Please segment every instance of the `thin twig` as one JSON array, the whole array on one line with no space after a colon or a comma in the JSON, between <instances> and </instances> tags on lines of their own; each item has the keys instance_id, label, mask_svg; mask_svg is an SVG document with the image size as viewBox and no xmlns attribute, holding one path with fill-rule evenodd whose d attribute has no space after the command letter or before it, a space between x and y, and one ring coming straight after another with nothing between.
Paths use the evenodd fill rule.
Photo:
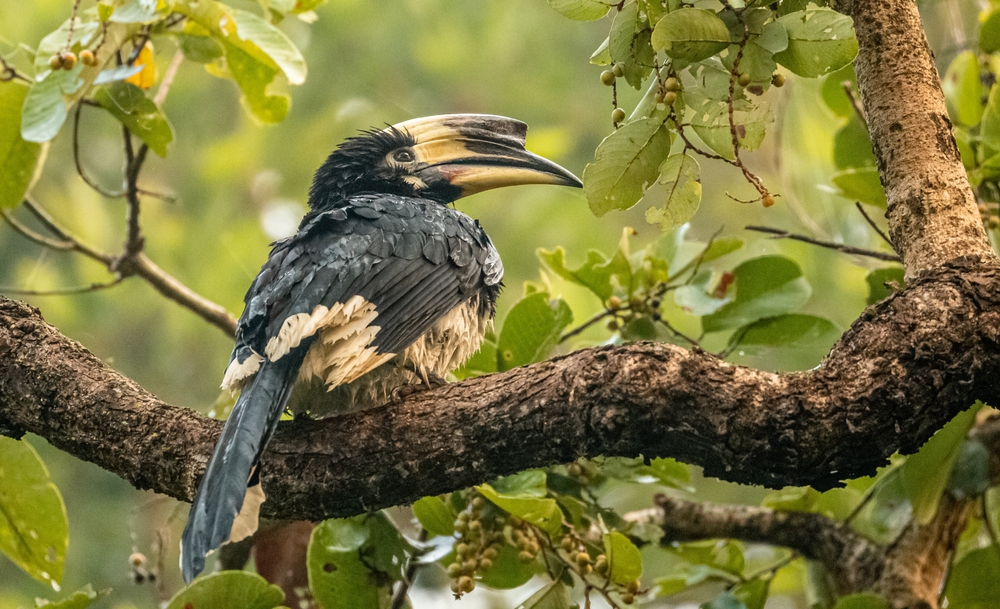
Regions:
<instances>
[{"instance_id":1,"label":"thin twig","mask_svg":"<svg viewBox=\"0 0 1000 609\"><path fill-rule=\"evenodd\" d=\"M116 286L122 282L124 278L120 276L109 282L96 282L88 285L48 290L38 290L4 287L0 287L0 293L5 294L37 296L59 296L80 294L102 290Z\"/></svg>"},{"instance_id":2,"label":"thin twig","mask_svg":"<svg viewBox=\"0 0 1000 609\"><path fill-rule=\"evenodd\" d=\"M581 325L567 332L560 337L559 344L582 333L587 329L609 316L614 315L616 311L611 309L604 309L596 314Z\"/></svg>"},{"instance_id":3,"label":"thin twig","mask_svg":"<svg viewBox=\"0 0 1000 609\"><path fill-rule=\"evenodd\" d=\"M861 100L855 93L851 81L846 80L841 83L841 85L851 105L867 131L867 120Z\"/></svg>"},{"instance_id":4,"label":"thin twig","mask_svg":"<svg viewBox=\"0 0 1000 609\"><path fill-rule=\"evenodd\" d=\"M32 79L22 74L0 54L0 78L0 82L6 82L14 79L18 79L32 84Z\"/></svg>"},{"instance_id":5,"label":"thin twig","mask_svg":"<svg viewBox=\"0 0 1000 609\"><path fill-rule=\"evenodd\" d=\"M856 201L855 204L856 207L868 223L886 243L892 247L894 247L890 239L874 221L865 210L860 201Z\"/></svg>"},{"instance_id":6,"label":"thin twig","mask_svg":"<svg viewBox=\"0 0 1000 609\"><path fill-rule=\"evenodd\" d=\"M28 228L13 217L9 211L0 208L0 216L17 232L27 239L48 248L58 250L70 250L74 249L74 244L67 241L59 241L44 236Z\"/></svg>"},{"instance_id":7,"label":"thin twig","mask_svg":"<svg viewBox=\"0 0 1000 609\"><path fill-rule=\"evenodd\" d=\"M153 99L154 104L158 107L162 107L168 93L181 64L184 59L184 54L179 48L175 53L164 75L160 85Z\"/></svg>"},{"instance_id":8,"label":"thin twig","mask_svg":"<svg viewBox=\"0 0 1000 609\"><path fill-rule=\"evenodd\" d=\"M732 199L742 203L753 203L770 195L762 180L747 168L740 157L740 145L734 117L735 89L736 82L739 72L739 66L750 35L749 27L742 22L744 33L738 45L738 50L731 70L727 103L728 107L728 118L733 148L734 163L741 171L746 179L758 192L760 199L744 201L730 195ZM726 6L732 10L727 1Z\"/></svg>"},{"instance_id":9,"label":"thin twig","mask_svg":"<svg viewBox=\"0 0 1000 609\"><path fill-rule=\"evenodd\" d=\"M74 119L72 139L72 145L74 161L77 173L86 185L101 195L108 198L119 198L125 195L125 191L114 192L106 190L87 176L83 169L80 157L79 135L79 131L82 109L85 104L78 102L74 114Z\"/></svg>"},{"instance_id":10,"label":"thin twig","mask_svg":"<svg viewBox=\"0 0 1000 609\"><path fill-rule=\"evenodd\" d=\"M885 253L816 239L803 235L794 234L782 229L760 226L745 226L746 230L770 234L779 239L789 239L799 241L849 254L863 256L891 262L902 262L902 260L898 255Z\"/></svg>"},{"instance_id":11,"label":"thin twig","mask_svg":"<svg viewBox=\"0 0 1000 609\"><path fill-rule=\"evenodd\" d=\"M798 552L793 550L790 555L782 559L773 565L763 569L745 578L748 582L761 577L768 573L772 573L772 577L780 570L801 556Z\"/></svg>"},{"instance_id":12,"label":"thin twig","mask_svg":"<svg viewBox=\"0 0 1000 609\"><path fill-rule=\"evenodd\" d=\"M139 191L137 184L139 175L148 152L148 147L144 142L136 152L133 147L131 131L123 125L122 130L124 147L126 158L126 169L125 173L126 185L126 199L128 203L127 222L128 227L125 248L119 263L126 263L137 256L143 250L144 240L141 233L141 226L139 221L141 206Z\"/></svg>"},{"instance_id":13,"label":"thin twig","mask_svg":"<svg viewBox=\"0 0 1000 609\"><path fill-rule=\"evenodd\" d=\"M700 347L700 343L699 340L692 338L681 332L671 325L667 320L661 318L656 320L657 321L664 325L665 328L677 337L687 342L692 346L696 347Z\"/></svg>"},{"instance_id":14,"label":"thin twig","mask_svg":"<svg viewBox=\"0 0 1000 609\"><path fill-rule=\"evenodd\" d=\"M409 589L413 582L419 565L417 559L425 552L422 550L417 550L409 558L403 577L399 585L393 594L391 601L390 609L402 609L407 599ZM424 542L428 539L428 534L426 530L422 528L418 537L420 542Z\"/></svg>"},{"instance_id":15,"label":"thin twig","mask_svg":"<svg viewBox=\"0 0 1000 609\"><path fill-rule=\"evenodd\" d=\"M99 251L84 244L67 230L61 226L39 205L34 200L26 196L23 202L25 207L51 232L61 240L72 244L72 248L67 248L80 253L107 266L111 264L115 257Z\"/></svg>"}]
</instances>

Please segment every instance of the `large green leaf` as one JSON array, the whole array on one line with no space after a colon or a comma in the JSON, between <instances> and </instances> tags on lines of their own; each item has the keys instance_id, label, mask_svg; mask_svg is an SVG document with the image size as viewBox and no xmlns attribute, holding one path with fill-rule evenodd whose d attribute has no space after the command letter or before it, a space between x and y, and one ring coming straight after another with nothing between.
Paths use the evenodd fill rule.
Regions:
<instances>
[{"instance_id":1,"label":"large green leaf","mask_svg":"<svg viewBox=\"0 0 1000 609\"><path fill-rule=\"evenodd\" d=\"M569 609L569 592L565 584L561 581L557 580L549 583L541 588L525 601L518 605L516 609Z\"/></svg>"},{"instance_id":2,"label":"large green leaf","mask_svg":"<svg viewBox=\"0 0 1000 609\"><path fill-rule=\"evenodd\" d=\"M734 300L714 313L702 318L702 325L705 333L740 327L764 318L777 316L794 310L806 302L811 294L811 289L797 263L780 255L771 255L747 260L734 269L734 287L736 291Z\"/></svg>"},{"instance_id":3,"label":"large green leaf","mask_svg":"<svg viewBox=\"0 0 1000 609\"><path fill-rule=\"evenodd\" d=\"M735 159L732 133L735 128L740 149L755 150L762 144L767 126L775 120L767 102L738 99L733 102L733 127L729 121L729 104L724 100L705 98L690 95L689 99L694 112L691 121L691 126L702 140L719 155L730 160Z\"/></svg>"},{"instance_id":4,"label":"large green leaf","mask_svg":"<svg viewBox=\"0 0 1000 609\"><path fill-rule=\"evenodd\" d=\"M499 493L489 484L485 484L476 488L480 493L490 501L509 513L541 528L550 534L557 534L562 528L562 514L555 499L513 496Z\"/></svg>"},{"instance_id":5,"label":"large green leaf","mask_svg":"<svg viewBox=\"0 0 1000 609\"><path fill-rule=\"evenodd\" d=\"M691 62L701 61L716 54L729 46L731 39L729 30L715 12L702 9L684 8L667 13L656 23L652 36L652 45L655 50L664 50L671 58Z\"/></svg>"},{"instance_id":6,"label":"large green leaf","mask_svg":"<svg viewBox=\"0 0 1000 609\"><path fill-rule=\"evenodd\" d=\"M867 275L866 280L869 289L869 293L866 304L871 305L884 299L893 293L893 289L887 286L888 283L893 282L901 289L905 286L905 275L903 267L889 267L873 270Z\"/></svg>"},{"instance_id":7,"label":"large green leaf","mask_svg":"<svg viewBox=\"0 0 1000 609\"><path fill-rule=\"evenodd\" d=\"M271 66L235 45L224 42L223 46L230 75L240 88L244 95L243 101L253 116L264 123L279 123L286 117L290 107L290 98L285 94L269 92L268 88L278 73L278 69Z\"/></svg>"},{"instance_id":8,"label":"large green leaf","mask_svg":"<svg viewBox=\"0 0 1000 609\"><path fill-rule=\"evenodd\" d=\"M0 436L0 551L38 581L57 587L62 578L68 538L68 522L62 498L56 486L51 482L46 467L31 445L26 442Z\"/></svg>"},{"instance_id":9,"label":"large green leaf","mask_svg":"<svg viewBox=\"0 0 1000 609\"><path fill-rule=\"evenodd\" d=\"M519 550L514 546L505 543L500 546L491 568L478 573L476 577L479 583L490 588L505 590L517 588L530 581L536 572L536 563L522 561L519 556Z\"/></svg>"},{"instance_id":10,"label":"large green leaf","mask_svg":"<svg viewBox=\"0 0 1000 609\"><path fill-rule=\"evenodd\" d=\"M928 524L936 512L940 497L946 486L955 462L961 451L961 447L969 430L975 421L975 417L982 404L977 405L959 414L931 437L918 452L908 457L902 468L902 480L913 507L913 517L919 524Z\"/></svg>"},{"instance_id":11,"label":"large green leaf","mask_svg":"<svg viewBox=\"0 0 1000 609\"><path fill-rule=\"evenodd\" d=\"M643 196L642 203L652 205L645 212L646 221L652 224L659 224L662 231L670 230L688 221L698 209L702 196L702 186L700 182L700 167L696 159L688 153L670 155L659 167L659 176L654 184L647 188Z\"/></svg>"},{"instance_id":12,"label":"large green leaf","mask_svg":"<svg viewBox=\"0 0 1000 609\"><path fill-rule=\"evenodd\" d=\"M594 161L586 166L583 176L585 193L592 212L599 217L612 210L627 210L639 201L646 187L656 180L661 162L667 157L673 140L673 134L662 120L653 118L631 122L620 128L601 142L596 151Z\"/></svg>"},{"instance_id":13,"label":"large green leaf","mask_svg":"<svg viewBox=\"0 0 1000 609\"><path fill-rule=\"evenodd\" d=\"M949 607L976 609L989 609L998 607L998 599L1000 599L1000 545L993 545L971 551L955 564L948 578L945 593Z\"/></svg>"},{"instance_id":14,"label":"large green leaf","mask_svg":"<svg viewBox=\"0 0 1000 609\"><path fill-rule=\"evenodd\" d=\"M517 302L506 317L497 344L498 370L503 371L544 359L557 342L562 331L572 320L572 313L568 305L561 299L549 300L549 295L545 293L535 293Z\"/></svg>"},{"instance_id":15,"label":"large green leaf","mask_svg":"<svg viewBox=\"0 0 1000 609\"><path fill-rule=\"evenodd\" d=\"M165 116L155 104L139 87L127 82L117 81L96 90L94 97L99 104L161 157L166 157L167 147L173 140L173 133L170 124Z\"/></svg>"},{"instance_id":16,"label":"large green leaf","mask_svg":"<svg viewBox=\"0 0 1000 609\"><path fill-rule=\"evenodd\" d=\"M971 127L977 125L982 118L984 109L983 100L985 89L981 76L981 69L978 56L973 51L964 51L955 57L950 64L942 81L942 86L952 119L960 125ZM1000 16L998 11L995 15Z\"/></svg>"},{"instance_id":17,"label":"large green leaf","mask_svg":"<svg viewBox=\"0 0 1000 609\"><path fill-rule=\"evenodd\" d=\"M547 0L550 6L565 16L571 19L587 21L599 19L607 14L612 4L604 0Z\"/></svg>"},{"instance_id":18,"label":"large green leaf","mask_svg":"<svg viewBox=\"0 0 1000 609\"><path fill-rule=\"evenodd\" d=\"M727 574L740 577L745 566L745 559L740 543L732 541L712 541L686 543L668 548L671 553L693 565L703 565Z\"/></svg>"},{"instance_id":19,"label":"large green leaf","mask_svg":"<svg viewBox=\"0 0 1000 609\"><path fill-rule=\"evenodd\" d=\"M876 167L876 161L873 151L873 147L866 127L857 116L853 115L845 126L838 130L834 137L834 164L838 169L868 167Z\"/></svg>"},{"instance_id":20,"label":"large green leaf","mask_svg":"<svg viewBox=\"0 0 1000 609\"><path fill-rule=\"evenodd\" d=\"M158 0L126 0L113 11L108 21L120 23L149 23L157 19L157 14Z\"/></svg>"},{"instance_id":21,"label":"large green leaf","mask_svg":"<svg viewBox=\"0 0 1000 609\"><path fill-rule=\"evenodd\" d=\"M796 74L809 78L814 78L842 68L854 59L858 51L858 44L851 18L833 10L823 8L803 10L784 15L776 20L786 28L788 39L788 47L783 51L774 55L775 60Z\"/></svg>"},{"instance_id":22,"label":"large green leaf","mask_svg":"<svg viewBox=\"0 0 1000 609\"><path fill-rule=\"evenodd\" d=\"M60 130L68 115L66 96L75 92L83 86L83 80L78 77L83 69L82 61L72 71L61 70L48 73L43 80L32 85L23 103L21 127L21 137L26 141L39 143L51 140Z\"/></svg>"},{"instance_id":23,"label":"large green leaf","mask_svg":"<svg viewBox=\"0 0 1000 609\"><path fill-rule=\"evenodd\" d=\"M984 53L993 53L1000 50L1000 9L995 6L987 13L980 16L980 25L979 42L980 50Z\"/></svg>"},{"instance_id":24,"label":"large green leaf","mask_svg":"<svg viewBox=\"0 0 1000 609\"><path fill-rule=\"evenodd\" d=\"M414 503L412 507L414 515L426 531L431 535L450 536L455 532L454 523L456 516L455 511L437 496L427 496Z\"/></svg>"},{"instance_id":25,"label":"large green leaf","mask_svg":"<svg viewBox=\"0 0 1000 609\"><path fill-rule=\"evenodd\" d=\"M740 350L751 351L759 349L779 347L789 349L803 348L819 344L826 351L842 333L833 322L824 318L806 314L785 314L760 320L751 324L743 331L734 334L734 339L739 339Z\"/></svg>"},{"instance_id":26,"label":"large green leaf","mask_svg":"<svg viewBox=\"0 0 1000 609\"><path fill-rule=\"evenodd\" d=\"M846 198L856 200L866 204L884 209L887 205L886 195L880 180L878 169L874 167L862 167L842 170L833 174L831 180L840 190L840 195Z\"/></svg>"},{"instance_id":27,"label":"large green leaf","mask_svg":"<svg viewBox=\"0 0 1000 609\"><path fill-rule=\"evenodd\" d=\"M14 81L0 84L0 209L18 206L29 188L41 155L41 146L36 143L27 142L22 138L20 129L22 108L30 88Z\"/></svg>"},{"instance_id":28,"label":"large green leaf","mask_svg":"<svg viewBox=\"0 0 1000 609\"><path fill-rule=\"evenodd\" d=\"M639 89L643 80L650 74L655 58L650 42L651 33L646 23L641 17L637 3L633 1L626 4L615 15L609 35L609 51L611 60L619 65L625 79L632 87Z\"/></svg>"},{"instance_id":29,"label":"large green leaf","mask_svg":"<svg viewBox=\"0 0 1000 609\"><path fill-rule=\"evenodd\" d=\"M987 146L992 153L1000 152L1000 85L994 84L990 91L987 103L982 119L980 134L982 142Z\"/></svg>"},{"instance_id":30,"label":"large green leaf","mask_svg":"<svg viewBox=\"0 0 1000 609\"><path fill-rule=\"evenodd\" d=\"M500 478L493 483L493 489L504 496L521 498L526 497L542 498L546 496L547 476L543 470L527 470L520 473Z\"/></svg>"},{"instance_id":31,"label":"large green leaf","mask_svg":"<svg viewBox=\"0 0 1000 609\"><path fill-rule=\"evenodd\" d=\"M361 549L369 539L370 531L363 521L363 516L349 519L333 519L322 522L313 530L307 553L307 565L310 591L323 609L380 609L390 593L387 587L377 585L371 569L361 558Z\"/></svg>"},{"instance_id":32,"label":"large green leaf","mask_svg":"<svg viewBox=\"0 0 1000 609\"><path fill-rule=\"evenodd\" d=\"M642 574L642 558L639 549L624 535L617 531L612 531L603 536L603 544L609 567L607 576L610 582L622 585L626 585L638 579Z\"/></svg>"},{"instance_id":33,"label":"large green leaf","mask_svg":"<svg viewBox=\"0 0 1000 609\"><path fill-rule=\"evenodd\" d=\"M765 604L768 597L771 578L756 578L739 584L732 589L732 593L735 598L741 602L746 609L764 609Z\"/></svg>"},{"instance_id":34,"label":"large green leaf","mask_svg":"<svg viewBox=\"0 0 1000 609\"><path fill-rule=\"evenodd\" d=\"M540 259L554 272L562 278L587 288L604 301L610 298L613 293L612 277L627 270L628 262L617 256L609 260L605 255L596 250L587 251L585 263L575 269L571 269L566 266L565 251L561 246L552 251L539 249L537 253Z\"/></svg>"},{"instance_id":35,"label":"large green leaf","mask_svg":"<svg viewBox=\"0 0 1000 609\"><path fill-rule=\"evenodd\" d=\"M188 587L178 592L169 602L166 609L272 609L281 606L285 595L278 586L270 584L259 575L245 571L223 571L198 578Z\"/></svg>"},{"instance_id":36,"label":"large green leaf","mask_svg":"<svg viewBox=\"0 0 1000 609\"><path fill-rule=\"evenodd\" d=\"M35 609L87 609L95 602L105 597L111 592L110 590L94 591L91 585L88 583L85 587L77 591L68 597L60 601L53 601L37 598L35 600Z\"/></svg>"},{"instance_id":37,"label":"large green leaf","mask_svg":"<svg viewBox=\"0 0 1000 609\"><path fill-rule=\"evenodd\" d=\"M282 31L278 29L268 21L250 12L237 9L232 9L232 16L236 26L237 36L252 43L274 61L284 74L291 85L300 85L305 81L307 70L305 61L300 51Z\"/></svg>"}]
</instances>

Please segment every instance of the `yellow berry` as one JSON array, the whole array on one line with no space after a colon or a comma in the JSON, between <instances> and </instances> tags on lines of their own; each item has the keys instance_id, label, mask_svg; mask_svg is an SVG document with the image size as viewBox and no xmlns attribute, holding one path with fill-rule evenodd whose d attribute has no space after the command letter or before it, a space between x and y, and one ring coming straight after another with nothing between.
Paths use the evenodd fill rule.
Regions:
<instances>
[{"instance_id":1,"label":"yellow berry","mask_svg":"<svg viewBox=\"0 0 1000 609\"><path fill-rule=\"evenodd\" d=\"M475 582L470 576L464 576L458 579L458 583L460 590L464 593L468 593L473 591L475 587Z\"/></svg>"},{"instance_id":2,"label":"yellow berry","mask_svg":"<svg viewBox=\"0 0 1000 609\"><path fill-rule=\"evenodd\" d=\"M585 576L589 574L593 571L593 567L588 564L584 564L586 565L581 565L578 567L581 574Z\"/></svg>"},{"instance_id":3,"label":"yellow berry","mask_svg":"<svg viewBox=\"0 0 1000 609\"><path fill-rule=\"evenodd\" d=\"M570 535L566 535L561 541L561 545L564 551L569 552L573 550L576 546L576 542Z\"/></svg>"},{"instance_id":4,"label":"yellow berry","mask_svg":"<svg viewBox=\"0 0 1000 609\"><path fill-rule=\"evenodd\" d=\"M635 598L633 593L627 592L622 595L622 600L625 604L630 605L635 602Z\"/></svg>"},{"instance_id":5,"label":"yellow berry","mask_svg":"<svg viewBox=\"0 0 1000 609\"><path fill-rule=\"evenodd\" d=\"M461 573L462 567L458 562L449 564L446 570L449 578L454 578L458 577Z\"/></svg>"},{"instance_id":6,"label":"yellow berry","mask_svg":"<svg viewBox=\"0 0 1000 609\"><path fill-rule=\"evenodd\" d=\"M772 76L772 85L776 87L781 87L784 85L786 80L784 75L780 73L774 73Z\"/></svg>"},{"instance_id":7,"label":"yellow berry","mask_svg":"<svg viewBox=\"0 0 1000 609\"><path fill-rule=\"evenodd\" d=\"M77 57L75 53L71 52L67 52L63 54L63 68L67 70L72 70L75 66L77 61Z\"/></svg>"},{"instance_id":8,"label":"yellow berry","mask_svg":"<svg viewBox=\"0 0 1000 609\"><path fill-rule=\"evenodd\" d=\"M613 110L612 117L612 121L617 124L623 122L626 117L626 113L622 108L618 107Z\"/></svg>"},{"instance_id":9,"label":"yellow berry","mask_svg":"<svg viewBox=\"0 0 1000 609\"><path fill-rule=\"evenodd\" d=\"M624 70L621 64L614 64L612 67L612 72L616 77L620 77L624 75Z\"/></svg>"},{"instance_id":10,"label":"yellow berry","mask_svg":"<svg viewBox=\"0 0 1000 609\"><path fill-rule=\"evenodd\" d=\"M480 510L485 506L485 499L480 496L476 496L471 502L473 509Z\"/></svg>"},{"instance_id":11,"label":"yellow berry","mask_svg":"<svg viewBox=\"0 0 1000 609\"><path fill-rule=\"evenodd\" d=\"M84 49L86 50L82 50L79 57L81 62L85 65L90 66L96 66L98 62L94 52L88 49Z\"/></svg>"},{"instance_id":12,"label":"yellow berry","mask_svg":"<svg viewBox=\"0 0 1000 609\"><path fill-rule=\"evenodd\" d=\"M533 555L538 553L540 549L539 545L536 541L532 540L526 545L525 550Z\"/></svg>"},{"instance_id":13,"label":"yellow berry","mask_svg":"<svg viewBox=\"0 0 1000 609\"><path fill-rule=\"evenodd\" d=\"M628 583L626 587L627 591L633 594L638 593L640 586L640 580L636 579Z\"/></svg>"},{"instance_id":14,"label":"yellow berry","mask_svg":"<svg viewBox=\"0 0 1000 609\"><path fill-rule=\"evenodd\" d=\"M771 207L775 202L774 196L770 194L767 194L762 197L762 205L766 208Z\"/></svg>"},{"instance_id":15,"label":"yellow berry","mask_svg":"<svg viewBox=\"0 0 1000 609\"><path fill-rule=\"evenodd\" d=\"M747 73L742 73L737 77L737 82L740 86L745 87L751 83L751 76Z\"/></svg>"},{"instance_id":16,"label":"yellow berry","mask_svg":"<svg viewBox=\"0 0 1000 609\"><path fill-rule=\"evenodd\" d=\"M56 54L51 57L49 61L49 65L52 70L60 70L63 66L63 59L60 54Z\"/></svg>"},{"instance_id":17,"label":"yellow berry","mask_svg":"<svg viewBox=\"0 0 1000 609\"><path fill-rule=\"evenodd\" d=\"M522 562L529 562L534 559L534 555L529 552L525 551L521 551L518 555L519 560Z\"/></svg>"},{"instance_id":18,"label":"yellow berry","mask_svg":"<svg viewBox=\"0 0 1000 609\"><path fill-rule=\"evenodd\" d=\"M461 589L459 585L459 581L457 580L452 581L450 588L455 595L460 595L461 593Z\"/></svg>"},{"instance_id":19,"label":"yellow berry","mask_svg":"<svg viewBox=\"0 0 1000 609\"><path fill-rule=\"evenodd\" d=\"M474 533L482 530L482 522L479 520L471 520L468 525L469 531Z\"/></svg>"},{"instance_id":20,"label":"yellow berry","mask_svg":"<svg viewBox=\"0 0 1000 609\"><path fill-rule=\"evenodd\" d=\"M580 551L575 558L577 563L580 565L589 564L591 561L589 554L585 551Z\"/></svg>"},{"instance_id":21,"label":"yellow berry","mask_svg":"<svg viewBox=\"0 0 1000 609\"><path fill-rule=\"evenodd\" d=\"M680 88L678 80L674 77L670 77L665 81L664 88L669 92L677 92Z\"/></svg>"},{"instance_id":22,"label":"yellow berry","mask_svg":"<svg viewBox=\"0 0 1000 609\"><path fill-rule=\"evenodd\" d=\"M609 566L605 555L599 555L595 561L594 568L596 572L604 576L608 571Z\"/></svg>"},{"instance_id":23,"label":"yellow berry","mask_svg":"<svg viewBox=\"0 0 1000 609\"><path fill-rule=\"evenodd\" d=\"M486 570L493 566L492 560L485 557L479 560L479 570Z\"/></svg>"},{"instance_id":24,"label":"yellow berry","mask_svg":"<svg viewBox=\"0 0 1000 609\"><path fill-rule=\"evenodd\" d=\"M672 105L676 102L677 97L676 93L672 92L668 92L664 97L664 102L668 105Z\"/></svg>"},{"instance_id":25,"label":"yellow berry","mask_svg":"<svg viewBox=\"0 0 1000 609\"><path fill-rule=\"evenodd\" d=\"M493 547L489 547L484 550L482 555L484 560L491 560L495 558L497 554L497 550Z\"/></svg>"},{"instance_id":26,"label":"yellow berry","mask_svg":"<svg viewBox=\"0 0 1000 609\"><path fill-rule=\"evenodd\" d=\"M462 565L462 572L470 575L475 572L478 562L476 559L470 559L465 561Z\"/></svg>"},{"instance_id":27,"label":"yellow berry","mask_svg":"<svg viewBox=\"0 0 1000 609\"><path fill-rule=\"evenodd\" d=\"M610 70L606 70L601 73L601 81L604 85L609 86L613 85L616 81L616 77L614 73Z\"/></svg>"}]
</instances>

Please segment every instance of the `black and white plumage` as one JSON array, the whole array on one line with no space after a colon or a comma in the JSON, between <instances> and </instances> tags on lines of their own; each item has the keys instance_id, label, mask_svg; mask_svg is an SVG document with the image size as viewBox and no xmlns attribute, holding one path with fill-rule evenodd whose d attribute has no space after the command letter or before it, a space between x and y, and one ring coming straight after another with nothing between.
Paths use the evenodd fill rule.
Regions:
<instances>
[{"instance_id":1,"label":"black and white plumage","mask_svg":"<svg viewBox=\"0 0 1000 609\"><path fill-rule=\"evenodd\" d=\"M248 482L256 482L258 461L284 410L320 413L381 405L402 385L429 384L460 365L477 350L493 318L504 270L498 253L479 223L448 205L461 197L491 188L530 183L581 186L579 180L565 169L524 149L525 124L511 119L484 115L446 115L413 120L347 140L336 149L317 172L310 193L310 209L293 237L275 243L270 256L247 293L223 387L240 393L195 496L182 540L182 571L189 583L203 568L205 556L228 539L251 534L256 527L256 511L264 497L258 488L247 494Z\"/></svg>"}]
</instances>

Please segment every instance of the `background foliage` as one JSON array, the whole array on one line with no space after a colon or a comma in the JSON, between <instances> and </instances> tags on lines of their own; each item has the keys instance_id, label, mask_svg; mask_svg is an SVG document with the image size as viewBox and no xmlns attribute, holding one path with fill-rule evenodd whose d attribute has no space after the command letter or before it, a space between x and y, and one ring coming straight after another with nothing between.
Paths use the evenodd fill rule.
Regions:
<instances>
[{"instance_id":1,"label":"background foliage","mask_svg":"<svg viewBox=\"0 0 1000 609\"><path fill-rule=\"evenodd\" d=\"M125 202L102 197L79 180L72 155L72 114L63 101L90 92L98 106L82 108L79 135L82 164L94 180L110 191L121 186L121 122L154 151L141 176L143 189L171 194L176 200L144 199L143 222L148 255L199 293L239 313L243 293L267 254L267 243L295 230L312 173L337 142L363 128L436 113L485 112L518 117L530 125L528 147L585 176L586 191L531 187L491 192L460 202L459 208L482 221L502 253L507 273L496 334L457 376L509 369L565 350L608 341L656 339L727 353L730 361L776 371L814 367L846 326L902 276L899 266L745 231L745 225L765 225L864 248L889 251L853 204L859 199L875 217L885 205L864 126L840 83L852 80L850 24L834 12L791 0L771 9L751 6L736 24L718 2L624 3L619 11L595 0L403 1L379 7L357 0L329 2L233 1L228 26L211 2L182 3L189 18L181 31L157 36L139 60L147 69L90 90L97 67L50 71L49 58L64 47L70 1L0 3L0 54L40 81L30 89L17 81L0 84L0 157L22 163L3 167L0 208L16 208L38 157L46 162L32 189L35 199L90 245L117 252L125 238ZM657 531L628 528L619 515L649 506L653 493L847 516L871 493L854 526L886 542L909 520L930 518L945 487L977 493L975 468L977 456L962 440L974 417L966 413L933 438L918 457L899 460L879 477L821 494L807 488L769 492L702 478L696 469L667 460L582 462L523 474L371 517L326 522L315 530L309 558L311 588L328 609L352 595L378 607L414 545L413 514L431 537L420 581L411 594L416 607L451 606L448 565L495 552L462 606L563 607L581 596L563 567L582 573L594 568L610 585L606 599L620 604L641 575L640 598L728 607L760 607L768 596L791 607L830 601L813 568L782 550L723 541L637 549L634 541L655 541ZM66 600L65 607L152 607L180 590L175 549L186 506L138 492L108 472L69 458L33 436L24 444L0 437L0 506L30 501L35 522L1 521L0 607L34 606L34 596ZM232 341L137 280L72 297L27 297L57 327L170 403L212 411ZM1000 12L980 2L943 1L923 4L967 168L983 200L984 222L992 222L1000 195L1000 96L994 83L1000 39ZM107 270L85 258L33 246L2 224L0 231L0 285L42 290L109 281ZM85 22L72 34L76 54L105 36L126 41L165 3L134 1L81 4ZM972 521L948 596L975 601L982 570L1000 568L981 519ZM170 608L212 601L213 584L244 595L238 606L275 608L281 595L256 577L221 574L173 599ZM178 49L187 57L161 110L150 99ZM562 547L564 518L579 531L604 527L600 543L574 537ZM611 60L619 65L613 93L602 74ZM132 585L139 568L158 577L142 586ZM740 69L731 74L739 40L744 40ZM140 567L129 561L136 551L150 559ZM19 134L10 119L25 107ZM806 10L815 12L820 24L799 19ZM775 69L788 85L772 87ZM743 150L735 167L734 136ZM371 583L373 568L389 579Z\"/></svg>"}]
</instances>

